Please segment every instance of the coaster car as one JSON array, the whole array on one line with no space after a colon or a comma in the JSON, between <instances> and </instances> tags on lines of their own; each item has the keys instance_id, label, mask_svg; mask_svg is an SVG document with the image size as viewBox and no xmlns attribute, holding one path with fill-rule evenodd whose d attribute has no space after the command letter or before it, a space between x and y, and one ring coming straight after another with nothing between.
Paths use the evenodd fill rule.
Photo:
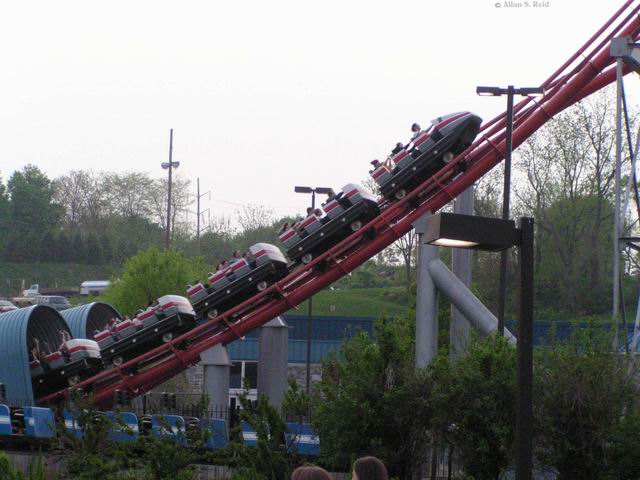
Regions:
<instances>
[{"instance_id":1,"label":"coaster car","mask_svg":"<svg viewBox=\"0 0 640 480\"><path fill-rule=\"evenodd\" d=\"M267 243L258 243L250 247L250 259L238 259L225 268L214 273L210 273L208 277L208 286L201 283L190 287L187 292L191 300L196 316L199 320L214 319L221 313L241 303L251 297L258 291L264 290L270 285L283 277L288 271L287 266L288 262L278 247Z\"/></svg>"},{"instance_id":2,"label":"coaster car","mask_svg":"<svg viewBox=\"0 0 640 480\"><path fill-rule=\"evenodd\" d=\"M63 343L60 350L30 361L30 369L35 397L37 398L45 395L74 385L98 372L103 366L99 347L96 341L85 339L71 339Z\"/></svg>"},{"instance_id":3,"label":"coaster car","mask_svg":"<svg viewBox=\"0 0 640 480\"><path fill-rule=\"evenodd\" d=\"M386 162L370 173L379 187L381 194L389 200L401 199L411 190L443 168L446 164L470 145L478 133L482 120L479 116L469 112L457 112L432 120L432 126L426 131L422 132L406 146L390 158L390 162Z\"/></svg>"},{"instance_id":4,"label":"coaster car","mask_svg":"<svg viewBox=\"0 0 640 480\"><path fill-rule=\"evenodd\" d=\"M347 237L353 232L358 230L370 220L379 214L379 209L377 199L360 185L350 183L344 186L339 194L327 201L323 206L324 216L319 216L313 213L282 233L279 237L287 249L287 256L294 262L309 263L316 256Z\"/></svg>"},{"instance_id":5,"label":"coaster car","mask_svg":"<svg viewBox=\"0 0 640 480\"><path fill-rule=\"evenodd\" d=\"M186 298L175 295L167 295L159 298L156 305L140 311L132 320L124 320L94 335L101 349L102 358L105 365L111 364L118 366L124 362L162 344L167 342L191 329L195 324L195 318L192 306Z\"/></svg>"}]
</instances>

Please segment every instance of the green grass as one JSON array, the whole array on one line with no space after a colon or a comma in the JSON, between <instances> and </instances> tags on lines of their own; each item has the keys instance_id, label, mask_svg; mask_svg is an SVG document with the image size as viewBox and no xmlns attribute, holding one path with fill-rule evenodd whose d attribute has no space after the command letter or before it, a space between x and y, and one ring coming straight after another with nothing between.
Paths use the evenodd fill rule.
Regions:
<instances>
[{"instance_id":1,"label":"green grass","mask_svg":"<svg viewBox=\"0 0 640 480\"><path fill-rule=\"evenodd\" d=\"M383 315L394 316L406 315L412 304L403 287L389 287L387 288L364 288L324 290L313 297L313 313L319 315L356 316L379 317ZM115 271L113 267L74 264L34 263L18 263L0 262L0 296L16 296L20 294L23 279L26 287L36 282L42 287L78 287L85 280L109 279ZM100 297L72 296L69 301L74 305L87 303L100 299ZM298 309L288 312L294 314L307 312L307 305L305 301Z\"/></svg>"},{"instance_id":2,"label":"green grass","mask_svg":"<svg viewBox=\"0 0 640 480\"><path fill-rule=\"evenodd\" d=\"M66 264L50 263L22 263L0 262L0 295L13 296L21 294L21 287L24 279L25 288L36 283L43 287L79 287L82 282L88 280L108 280L114 271L114 267L101 265Z\"/></svg>"},{"instance_id":3,"label":"green grass","mask_svg":"<svg viewBox=\"0 0 640 480\"><path fill-rule=\"evenodd\" d=\"M366 288L331 290L324 290L313 297L313 313L317 315L360 316L380 317L385 315L390 316L397 316L406 315L412 305L404 289L400 287L390 287L386 288ZM294 314L307 314L307 302L300 304L297 311L293 310L287 313Z\"/></svg>"}]
</instances>

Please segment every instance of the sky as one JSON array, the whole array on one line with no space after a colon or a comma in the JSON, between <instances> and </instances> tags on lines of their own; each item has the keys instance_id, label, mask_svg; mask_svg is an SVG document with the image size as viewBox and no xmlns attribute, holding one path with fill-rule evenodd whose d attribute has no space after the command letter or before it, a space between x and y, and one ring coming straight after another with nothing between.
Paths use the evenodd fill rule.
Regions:
<instances>
[{"instance_id":1,"label":"sky","mask_svg":"<svg viewBox=\"0 0 640 480\"><path fill-rule=\"evenodd\" d=\"M279 216L303 211L311 199L293 192L294 185L339 187L366 179L371 158L384 157L397 141L407 140L413 121L426 125L431 119L453 111L470 110L487 120L505 110L505 98L477 97L476 85L537 86L568 58L622 5L622 1L562 0L509 2L492 0L422 1L333 0L205 1L39 1L3 2L0 11L0 173L5 178L31 162L53 178L73 170L145 171L155 176L167 175L159 166L168 159L169 129L174 128L174 161L180 161L179 173L195 182L199 176L202 190L211 192L201 205L215 215L232 216L241 204L265 205Z\"/></svg>"}]
</instances>

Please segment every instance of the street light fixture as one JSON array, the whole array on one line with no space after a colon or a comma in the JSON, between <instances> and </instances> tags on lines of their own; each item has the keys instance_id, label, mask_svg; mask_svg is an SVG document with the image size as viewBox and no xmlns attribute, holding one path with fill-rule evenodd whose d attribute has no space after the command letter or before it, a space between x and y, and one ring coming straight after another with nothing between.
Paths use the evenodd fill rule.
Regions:
<instances>
[{"instance_id":1,"label":"street light fixture","mask_svg":"<svg viewBox=\"0 0 640 480\"><path fill-rule=\"evenodd\" d=\"M168 188L167 211L167 219L165 237L165 248L168 249L170 248L171 236L170 232L171 228L171 207L172 185L172 172L174 168L178 168L180 166L180 162L176 161L177 162L172 161L173 135L173 129L170 129L170 136L169 162L162 162L161 166L164 170L168 170Z\"/></svg>"},{"instance_id":2,"label":"street light fixture","mask_svg":"<svg viewBox=\"0 0 640 480\"><path fill-rule=\"evenodd\" d=\"M505 162L503 196L502 215L502 219L508 220L510 207L510 192L513 122L513 104L515 95L526 96L542 96L546 93L544 87L526 87L518 88L510 85L506 88L487 86L477 86L476 93L481 96L498 96L507 95L506 130L506 141L504 157ZM506 278L508 257L506 250L501 254L500 267L499 294L498 317L498 330L501 336L504 334L505 307L506 305Z\"/></svg>"},{"instance_id":3,"label":"street light fixture","mask_svg":"<svg viewBox=\"0 0 640 480\"><path fill-rule=\"evenodd\" d=\"M522 217L518 229L514 221L448 213L440 213L427 219L424 237L424 242L434 245L457 244L458 248L466 248L504 252L509 248L517 246L520 254L519 269L520 298L517 343L517 394L516 427L517 457L516 462L516 480L532 480L533 394L533 274L534 252L534 218Z\"/></svg>"},{"instance_id":4,"label":"street light fixture","mask_svg":"<svg viewBox=\"0 0 640 480\"><path fill-rule=\"evenodd\" d=\"M310 393L311 379L311 355L312 333L312 296L310 296L308 300L307 340L306 365L306 390L307 394ZM333 192L333 188L325 187L294 186L294 192L299 193L312 194L311 210L315 210L315 197L316 193L321 194L329 194Z\"/></svg>"}]
</instances>

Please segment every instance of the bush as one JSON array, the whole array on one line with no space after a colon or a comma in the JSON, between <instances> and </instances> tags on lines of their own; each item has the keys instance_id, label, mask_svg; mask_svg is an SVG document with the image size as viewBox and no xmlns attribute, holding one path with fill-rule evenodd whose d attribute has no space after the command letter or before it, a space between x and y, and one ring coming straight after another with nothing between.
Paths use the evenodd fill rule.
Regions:
<instances>
[{"instance_id":1,"label":"bush","mask_svg":"<svg viewBox=\"0 0 640 480\"><path fill-rule=\"evenodd\" d=\"M638 443L633 428L638 425L638 387L635 379L637 372L632 357L611 352L609 336L596 335L590 330L576 330L568 343L555 345L542 351L538 364L540 383L535 393L536 405L536 424L538 428L538 456L543 463L554 468L560 480L577 478L592 480L607 478L613 468L620 468L624 455L622 450ZM623 476L615 478L632 478Z\"/></svg>"},{"instance_id":2,"label":"bush","mask_svg":"<svg viewBox=\"0 0 640 480\"><path fill-rule=\"evenodd\" d=\"M443 352L430 368L433 385L430 402L433 413L433 433L441 445L455 449L460 454L464 470L476 480L493 480L506 470L511 461L514 438L515 401L516 395L516 351L501 336L471 343L467 354L454 363L450 363L447 352Z\"/></svg>"},{"instance_id":3,"label":"bush","mask_svg":"<svg viewBox=\"0 0 640 480\"><path fill-rule=\"evenodd\" d=\"M422 462L425 449L429 442L430 411L426 401L430 386L427 375L416 375L414 363L413 321L406 318L392 321L381 320L376 322L374 329L375 340L360 331L343 345L339 355L328 359L323 365L323 376L319 386L319 393L313 402L313 423L322 440L321 457L324 464L339 471L348 471L353 460L359 456L374 455L382 459L393 477L410 478L418 465Z\"/></svg>"}]
</instances>

